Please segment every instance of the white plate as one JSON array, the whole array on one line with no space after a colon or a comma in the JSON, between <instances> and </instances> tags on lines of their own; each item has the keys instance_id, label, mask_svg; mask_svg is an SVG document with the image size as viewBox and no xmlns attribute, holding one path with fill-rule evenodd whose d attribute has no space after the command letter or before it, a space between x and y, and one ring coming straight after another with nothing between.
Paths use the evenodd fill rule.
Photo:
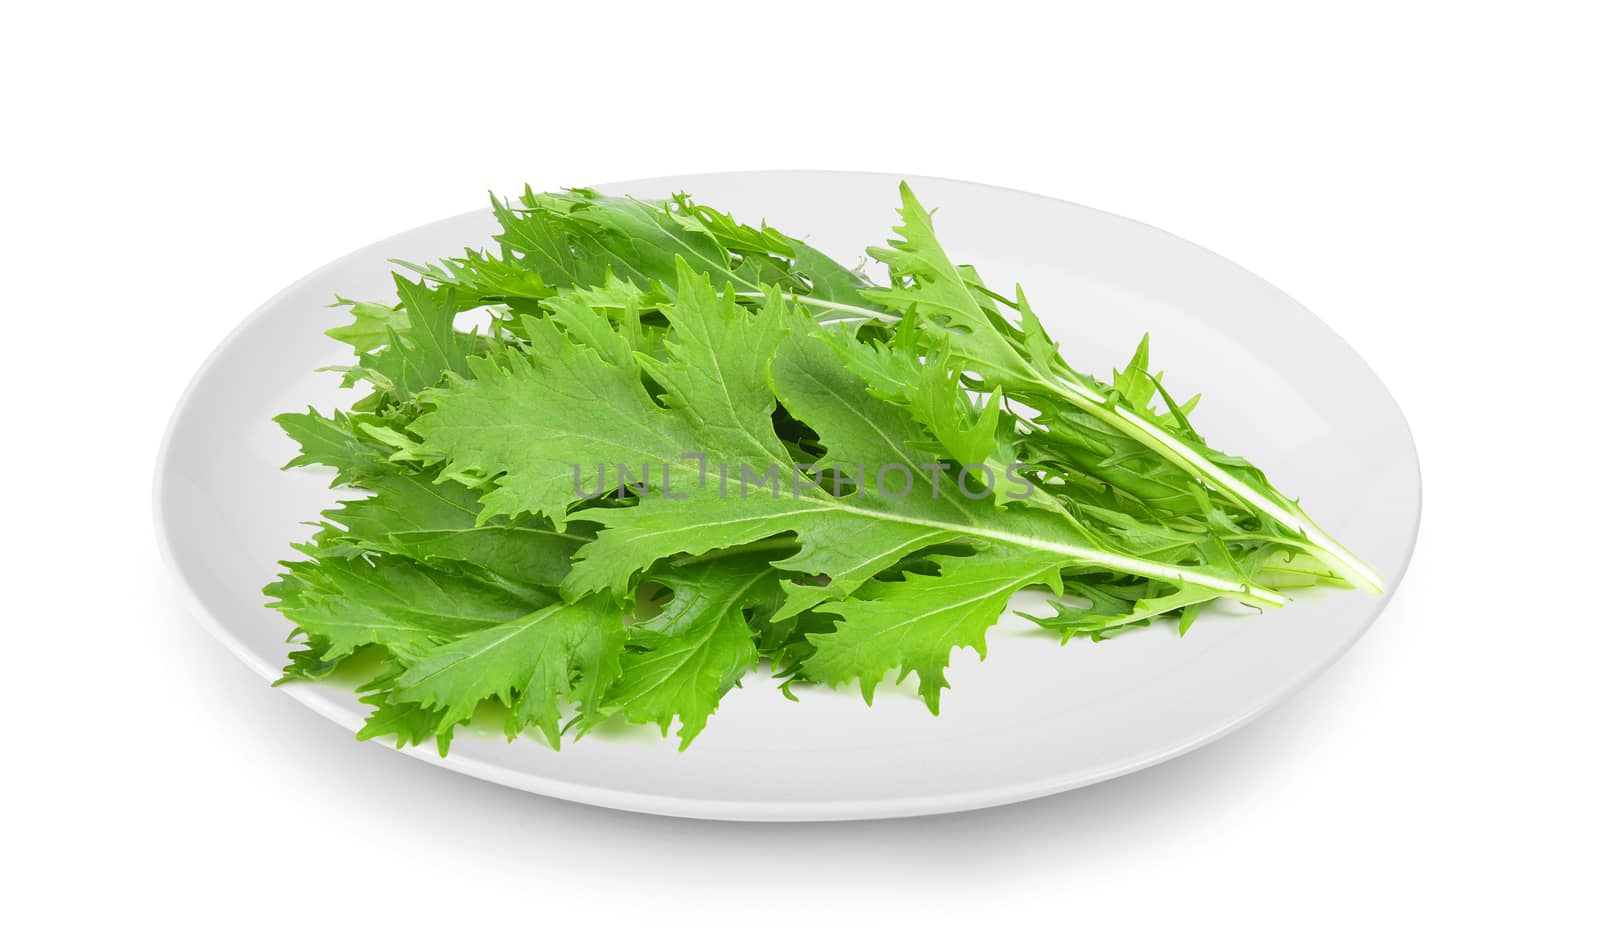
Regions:
<instances>
[{"instance_id":1,"label":"white plate","mask_svg":"<svg viewBox=\"0 0 1600 952\"><path fill-rule=\"evenodd\" d=\"M1380 613L1385 599L1354 592L1316 592L1268 615L1204 616L1184 638L1159 626L1100 643L1063 646L1010 617L991 635L988 661L959 652L937 719L908 691L884 690L869 710L853 692L807 691L800 704L785 700L764 675L749 676L686 754L651 732L587 738L556 753L541 744L464 731L442 761L429 746L406 752L451 769L533 792L617 808L705 818L775 820L872 818L967 810L1064 791L1152 765L1215 740L1284 699L1345 652ZM1420 515L1419 465L1405 419L1379 379L1339 337L1293 300L1243 269L1179 238L1116 216L1045 197L965 182L911 177L955 260L973 263L997 287L1019 281L1074 365L1102 376L1123 363L1145 330L1152 332L1154 363L1177 391L1205 393L1196 421L1213 445L1250 457L1334 535L1378 569L1394 592L1412 552ZM203 365L174 413L156 473L156 517L161 545L205 625L265 679L280 671L290 625L263 605L260 589L316 514L334 499L323 470L279 471L294 449L269 418L280 411L347 404L352 394L312 368L346 362L346 349L323 334L341 315L325 307L336 296L388 299L390 258L422 262L487 244L495 228L487 210L440 221L364 248L295 283L252 314ZM752 172L673 177L600 186L603 191L658 198L680 189L747 220L765 219L850 263L889 234L897 201L896 176L852 173ZM366 710L345 687L298 683L281 689L353 732Z\"/></svg>"}]
</instances>

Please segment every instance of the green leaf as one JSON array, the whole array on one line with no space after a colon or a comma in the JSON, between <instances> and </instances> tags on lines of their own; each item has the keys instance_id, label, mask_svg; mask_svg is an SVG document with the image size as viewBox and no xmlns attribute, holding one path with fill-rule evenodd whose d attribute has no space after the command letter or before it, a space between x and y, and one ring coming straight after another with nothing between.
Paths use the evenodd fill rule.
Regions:
<instances>
[{"instance_id":1,"label":"green leaf","mask_svg":"<svg viewBox=\"0 0 1600 952\"><path fill-rule=\"evenodd\" d=\"M327 337L349 344L359 354L364 354L388 343L391 333L404 334L409 332L410 322L407 312L402 308L374 302L354 301L340 297L336 301L337 305L349 308L353 320L350 324L326 330Z\"/></svg>"},{"instance_id":2,"label":"green leaf","mask_svg":"<svg viewBox=\"0 0 1600 952\"><path fill-rule=\"evenodd\" d=\"M284 581L268 593L278 599L273 605L300 628L316 636L323 647L320 661L337 661L368 645L382 646L401 659L420 657L434 646L460 634L527 614L551 601L551 596L507 588L468 576L442 571L398 558L333 558L283 563L294 583Z\"/></svg>"},{"instance_id":3,"label":"green leaf","mask_svg":"<svg viewBox=\"0 0 1600 952\"><path fill-rule=\"evenodd\" d=\"M1010 414L1002 414L1003 394L997 390L979 405L962 383L960 371L946 347L923 348L916 340L916 325L906 323L894 343L859 342L853 337L835 334L825 338L835 345L840 361L866 383L872 396L901 406L935 438L929 446L962 466L987 466L996 474L1006 473L1017 460L1013 441L1016 424ZM1002 492L993 495L1002 504L1006 498Z\"/></svg>"},{"instance_id":4,"label":"green leaf","mask_svg":"<svg viewBox=\"0 0 1600 952\"><path fill-rule=\"evenodd\" d=\"M1159 617L1178 613L1214 601L1215 593L1197 585L1149 585L1147 591L1134 598L1120 597L1105 586L1072 579L1063 581L1064 591L1088 601L1087 607L1060 601L1050 602L1056 613L1053 617L1024 616L1042 627L1060 634L1063 642L1079 636L1088 636L1098 641L1129 627L1142 626ZM1186 632L1195 616L1185 613L1180 622L1180 633Z\"/></svg>"},{"instance_id":5,"label":"green leaf","mask_svg":"<svg viewBox=\"0 0 1600 952\"><path fill-rule=\"evenodd\" d=\"M341 527L334 537L356 544L362 550L396 555L509 584L553 591L566 575L574 552L589 536L561 531L536 518L480 520L481 500L479 491L448 481L438 481L425 474L392 470L365 481L362 486L373 493L369 497L347 501L323 514L325 519Z\"/></svg>"},{"instance_id":6,"label":"green leaf","mask_svg":"<svg viewBox=\"0 0 1600 952\"><path fill-rule=\"evenodd\" d=\"M382 348L360 355L354 374L369 381L396 400L403 402L436 385L448 374L469 374L468 359L477 349L475 335L457 332L453 324L458 310L454 289L431 290L420 283L412 283L396 274L395 283L401 306L408 317L403 327L392 324L387 328L387 343Z\"/></svg>"},{"instance_id":7,"label":"green leaf","mask_svg":"<svg viewBox=\"0 0 1600 952\"><path fill-rule=\"evenodd\" d=\"M356 424L360 418L338 411L330 417L323 416L313 407L302 413L283 413L272 418L289 437L299 444L300 452L285 465L284 469L313 465L326 465L336 470L332 486L352 483L383 471L386 454L382 446L360 432Z\"/></svg>"},{"instance_id":8,"label":"green leaf","mask_svg":"<svg viewBox=\"0 0 1600 952\"><path fill-rule=\"evenodd\" d=\"M948 684L943 673L955 648L973 648L982 658L986 653L985 633L1003 613L1012 594L1030 584L1052 581L1061 564L1034 550L987 545L976 559L935 555L930 560L940 572L936 575L909 574L901 581L869 583L849 599L820 607L818 612L838 617L833 631L807 636L815 651L801 666L807 677L831 686L855 680L869 705L877 685L892 671L917 675L918 691L931 712L938 714L940 693Z\"/></svg>"},{"instance_id":9,"label":"green leaf","mask_svg":"<svg viewBox=\"0 0 1600 952\"><path fill-rule=\"evenodd\" d=\"M554 293L537 271L528 269L510 256L500 257L469 249L462 258L447 259L433 265L402 264L421 278L440 288L453 290L457 307L464 311L486 304L503 304L520 311L531 311Z\"/></svg>"},{"instance_id":10,"label":"green leaf","mask_svg":"<svg viewBox=\"0 0 1600 952\"><path fill-rule=\"evenodd\" d=\"M569 604L558 603L517 619L476 631L420 654L394 681L385 698L390 703L410 703L442 713L435 732L469 720L480 703L495 698L510 707L506 736L513 738L530 724L537 727L553 746L560 746L560 698L577 696L580 704L603 694L617 673L623 641L622 614L608 598L596 597Z\"/></svg>"},{"instance_id":11,"label":"green leaf","mask_svg":"<svg viewBox=\"0 0 1600 952\"><path fill-rule=\"evenodd\" d=\"M631 357L619 364L547 322L530 328L538 336L531 354L512 353L472 360L472 380L460 380L423 398L427 410L409 428L421 438L421 452L444 461L444 476L492 479L496 487L484 496L481 518L530 512L544 516L559 528L565 525L568 509L601 490L597 469L600 464L656 464L656 472L694 445L691 431L650 396Z\"/></svg>"},{"instance_id":12,"label":"green leaf","mask_svg":"<svg viewBox=\"0 0 1600 952\"><path fill-rule=\"evenodd\" d=\"M774 599L776 570L758 560L708 563L664 570L651 576L652 581L669 589L672 597L657 615L630 629L629 640L633 650L622 658L622 673L606 705L621 710L630 722L658 724L665 736L674 719L679 723L680 748L686 748L703 729L724 695L757 664L758 654L755 641L757 633L745 618L746 609Z\"/></svg>"},{"instance_id":13,"label":"green leaf","mask_svg":"<svg viewBox=\"0 0 1600 952\"><path fill-rule=\"evenodd\" d=\"M355 735L361 740L392 737L397 748L413 745L419 745L429 738L434 738L441 758L448 754L454 728L443 726L443 711L425 708L413 702L395 702L385 693L378 693L362 699L376 708Z\"/></svg>"}]
</instances>

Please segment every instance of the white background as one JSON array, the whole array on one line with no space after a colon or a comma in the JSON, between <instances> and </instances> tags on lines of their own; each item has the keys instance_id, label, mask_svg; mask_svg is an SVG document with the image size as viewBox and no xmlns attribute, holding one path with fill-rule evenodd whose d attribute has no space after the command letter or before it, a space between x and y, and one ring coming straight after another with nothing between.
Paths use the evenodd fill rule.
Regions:
<instances>
[{"instance_id":1,"label":"white background","mask_svg":"<svg viewBox=\"0 0 1600 952\"><path fill-rule=\"evenodd\" d=\"M1571 947L1595 942L1596 706L1594 395L1600 252L1597 32L1578 4L1094 5L1086 13L989 3L952 5L506 6L93 6L31 4L7 14L3 58L4 447L6 767L4 930L49 946L87 935L315 947L556 948L1016 944L1089 947L1492 945ZM1271 715L1208 749L1134 776L1030 804L968 815L870 824L748 827L609 813L498 789L362 743L260 682L187 617L151 538L149 484L159 434L190 373L236 321L280 287L354 246L482 204L486 193L705 170L770 167L873 169L974 179L1059 196L1142 220L1197 241L1273 281L1322 316L1377 368L1411 418L1424 467L1425 521L1412 572L1375 629L1330 673Z\"/></svg>"}]
</instances>

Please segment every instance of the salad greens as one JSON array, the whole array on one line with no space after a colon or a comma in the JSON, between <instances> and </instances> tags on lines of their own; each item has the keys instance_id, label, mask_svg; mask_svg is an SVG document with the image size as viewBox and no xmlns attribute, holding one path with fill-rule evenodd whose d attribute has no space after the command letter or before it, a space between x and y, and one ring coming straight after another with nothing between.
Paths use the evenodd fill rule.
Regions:
<instances>
[{"instance_id":1,"label":"salad greens","mask_svg":"<svg viewBox=\"0 0 1600 952\"><path fill-rule=\"evenodd\" d=\"M946 255L920 202L904 185L897 236L867 253L888 270L881 285L775 228L741 223L682 194L653 202L577 189L493 203L502 231L491 248L432 263L400 265L393 302L339 301L352 320L328 333L355 351L343 382L367 391L348 411L287 413L276 420L301 448L289 466L321 464L362 494L323 513L314 536L264 591L295 628L286 681L363 670L362 697L374 709L361 735L448 747L455 728L476 718L502 720L508 739L533 731L555 747L613 718L672 729L688 747L728 691L765 664L789 693L795 683L855 684L869 704L882 681L914 674L918 693L936 714L954 649L985 651L985 634L1021 588L1048 589L1052 614L1028 618L1061 639L1096 639L1170 617L1182 632L1219 599L1276 608L1291 588L1323 584L1379 591L1380 579L1247 461L1209 447L1190 422L1197 400L1178 401L1150 368L1148 338L1107 383L1069 365L1018 287L1007 296Z\"/></svg>"}]
</instances>

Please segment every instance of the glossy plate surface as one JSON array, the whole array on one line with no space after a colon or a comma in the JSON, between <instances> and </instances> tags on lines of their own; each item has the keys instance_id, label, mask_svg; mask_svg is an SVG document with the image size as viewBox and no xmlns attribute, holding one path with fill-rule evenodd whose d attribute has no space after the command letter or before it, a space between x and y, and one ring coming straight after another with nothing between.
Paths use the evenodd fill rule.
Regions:
<instances>
[{"instance_id":1,"label":"glossy plate surface","mask_svg":"<svg viewBox=\"0 0 1600 952\"><path fill-rule=\"evenodd\" d=\"M957 653L940 717L931 717L909 689L882 689L870 710L854 692L810 690L791 703L760 673L731 693L688 753L643 728L592 736L557 753L532 739L508 745L500 736L462 731L446 760L427 747L406 752L464 773L537 793L624 809L720 819L781 820L870 818L966 810L1051 794L1137 770L1201 746L1269 709L1338 658L1372 623L1388 598L1333 590L1303 595L1287 608L1266 614L1205 615L1184 638L1157 626L1099 644L1060 645L1019 619L1007 618L990 636L988 661ZM1392 595L1411 555L1420 516L1420 477L1414 446L1402 413L1375 374L1333 331L1283 293L1232 263L1174 236L1120 217L1045 197L971 183L911 177L953 259L973 264L997 288L1019 281L1072 364L1105 378L1150 330L1154 359L1176 394L1204 393L1195 423L1214 446L1250 457L1329 531L1380 571ZM348 350L322 333L342 316L325 306L336 296L390 299L389 260L426 261L486 245L496 229L486 209L428 225L354 252L289 287L250 316L203 365L173 416L156 473L156 520L162 548L204 624L265 679L282 667L289 624L262 605L261 587L313 517L335 499L322 470L279 471L294 447L269 419L279 411L347 406L352 394L313 368L348 362ZM852 265L895 224L897 176L858 173L753 172L686 176L602 185L600 190L656 199L679 189L748 221L764 219ZM353 732L366 710L345 686L300 684L281 689Z\"/></svg>"}]
</instances>

